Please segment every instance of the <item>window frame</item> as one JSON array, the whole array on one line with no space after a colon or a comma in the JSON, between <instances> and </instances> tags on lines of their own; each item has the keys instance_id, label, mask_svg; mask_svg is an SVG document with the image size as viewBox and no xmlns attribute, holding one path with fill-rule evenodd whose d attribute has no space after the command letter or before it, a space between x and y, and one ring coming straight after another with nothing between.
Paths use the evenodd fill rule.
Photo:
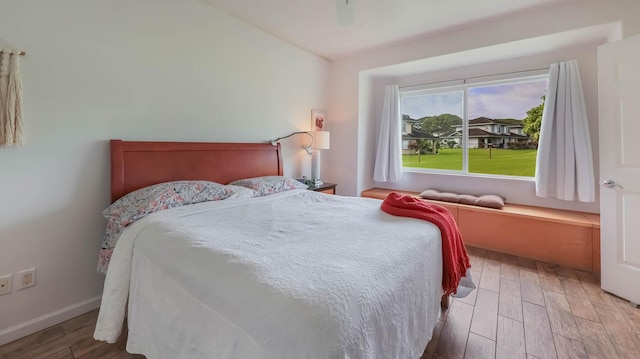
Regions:
<instances>
[{"instance_id":1,"label":"window frame","mask_svg":"<svg viewBox=\"0 0 640 359\"><path fill-rule=\"evenodd\" d=\"M454 175L460 176L533 181L536 177L477 173L469 172L469 113L468 109L469 89L478 87L489 86L495 86L505 84L514 84L542 80L549 80L549 73L548 69L522 72L517 72L505 74L482 76L464 79L426 84L404 86L400 87L400 105L402 109L402 100L407 97L438 94L458 91L462 91L463 95L462 104L462 132L463 136L461 140L462 152L462 170L452 170L428 168L408 167L402 166L402 171L420 173Z\"/></svg>"}]
</instances>

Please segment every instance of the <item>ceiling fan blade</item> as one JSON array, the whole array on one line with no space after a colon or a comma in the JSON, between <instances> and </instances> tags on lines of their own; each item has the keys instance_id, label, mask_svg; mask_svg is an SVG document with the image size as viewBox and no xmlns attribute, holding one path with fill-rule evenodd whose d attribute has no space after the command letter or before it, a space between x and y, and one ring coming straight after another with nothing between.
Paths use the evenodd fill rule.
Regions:
<instances>
[{"instance_id":1,"label":"ceiling fan blade","mask_svg":"<svg viewBox=\"0 0 640 359\"><path fill-rule=\"evenodd\" d=\"M347 25L353 24L355 20L354 9L354 3L353 5L354 0L336 0L337 20L338 24L342 26Z\"/></svg>"}]
</instances>

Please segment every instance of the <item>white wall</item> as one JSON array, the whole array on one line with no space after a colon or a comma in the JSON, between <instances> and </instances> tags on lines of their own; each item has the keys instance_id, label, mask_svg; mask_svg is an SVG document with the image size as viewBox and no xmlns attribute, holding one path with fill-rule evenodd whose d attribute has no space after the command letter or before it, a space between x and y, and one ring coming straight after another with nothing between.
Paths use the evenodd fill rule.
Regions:
<instances>
[{"instance_id":1,"label":"white wall","mask_svg":"<svg viewBox=\"0 0 640 359\"><path fill-rule=\"evenodd\" d=\"M0 186L3 190L0 208L0 275L28 268L38 267L37 287L0 296L0 344L97 306L104 276L96 274L97 255L105 223L100 213L109 203L108 138L150 140L193 141L260 142L299 130L309 130L311 108L327 108L329 62L246 25L195 0L115 0L96 3L78 0L5 0L0 5L0 36L28 53L22 60L27 145L19 148L0 148ZM309 175L310 161L299 148L304 138L283 140L285 175Z\"/></svg>"},{"instance_id":2,"label":"white wall","mask_svg":"<svg viewBox=\"0 0 640 359\"><path fill-rule=\"evenodd\" d=\"M526 47L522 49L527 56L511 55L512 60L496 55L495 62L463 66L469 59L462 54L505 44L552 35L622 21L624 36L640 33L640 25L636 18L640 8L640 3L634 0L601 1L597 0L569 1L552 7L542 7L506 17L492 19L469 27L445 31L431 36L373 50L332 62L331 69L328 119L332 125L332 146L325 156L325 178L338 183L338 194L357 195L364 189L375 186L419 190L430 187L455 191L491 192L505 195L510 202L597 212L599 203L586 204L537 198L534 192L534 184L529 181L513 181L413 173L405 174L402 182L392 185L372 182L372 178L376 139L376 127L379 117L381 87L388 83L398 81L411 81L406 69L411 68L422 75L414 77L415 83L455 79L466 76L490 74L544 67L555 61L579 58L590 119L591 138L594 144L595 163L597 167L598 124L597 113L597 43L577 43L573 46L549 47L534 55ZM436 65L430 60L446 56L451 60L448 65ZM422 62L432 64L420 68ZM355 174L350 168L358 168ZM461 57L450 56L459 53Z\"/></svg>"}]
</instances>

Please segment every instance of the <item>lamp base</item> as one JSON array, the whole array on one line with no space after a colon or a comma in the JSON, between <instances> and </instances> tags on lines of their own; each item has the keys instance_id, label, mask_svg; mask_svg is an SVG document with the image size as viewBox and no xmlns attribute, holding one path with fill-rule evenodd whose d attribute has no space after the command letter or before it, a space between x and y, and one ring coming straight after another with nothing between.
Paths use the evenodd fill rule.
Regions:
<instances>
[{"instance_id":1,"label":"lamp base","mask_svg":"<svg viewBox=\"0 0 640 359\"><path fill-rule=\"evenodd\" d=\"M320 150L317 150L313 151L312 155L311 180L312 186L316 187L321 185L324 183L319 179L321 178L320 169L321 156L321 152Z\"/></svg>"}]
</instances>

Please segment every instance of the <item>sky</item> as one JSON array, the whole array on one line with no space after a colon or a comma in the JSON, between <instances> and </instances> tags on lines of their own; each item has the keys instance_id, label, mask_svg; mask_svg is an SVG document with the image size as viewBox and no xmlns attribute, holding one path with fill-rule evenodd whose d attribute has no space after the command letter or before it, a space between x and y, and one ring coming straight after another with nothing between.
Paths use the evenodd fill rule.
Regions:
<instances>
[{"instance_id":1,"label":"sky","mask_svg":"<svg viewBox=\"0 0 640 359\"><path fill-rule=\"evenodd\" d=\"M546 93L547 80L537 80L520 83L475 87L469 88L469 119L480 117L524 119L528 110L542 103L541 97ZM462 103L464 95L462 91L457 91L437 94L403 97L402 102L402 113L415 119L447 113L453 114L462 117L463 111Z\"/></svg>"}]
</instances>

